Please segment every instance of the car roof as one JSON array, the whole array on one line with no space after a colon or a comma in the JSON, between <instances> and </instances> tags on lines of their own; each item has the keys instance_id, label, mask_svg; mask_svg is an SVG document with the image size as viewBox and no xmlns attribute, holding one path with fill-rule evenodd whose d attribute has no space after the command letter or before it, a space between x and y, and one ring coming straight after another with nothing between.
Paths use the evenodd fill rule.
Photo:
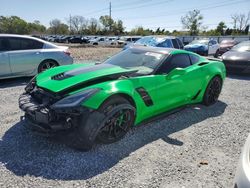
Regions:
<instances>
[{"instance_id":1,"label":"car roof","mask_svg":"<svg viewBox=\"0 0 250 188\"><path fill-rule=\"evenodd\" d=\"M172 36L168 36L156 35L148 35L150 36L145 36L141 38L148 37L160 38L165 39L175 39L179 37Z\"/></svg>"},{"instance_id":2,"label":"car roof","mask_svg":"<svg viewBox=\"0 0 250 188\"><path fill-rule=\"evenodd\" d=\"M11 34L0 34L0 37L15 37L19 38L30 39L39 41L43 43L45 43L47 42L43 40L35 37L33 37L26 35Z\"/></svg>"}]
</instances>

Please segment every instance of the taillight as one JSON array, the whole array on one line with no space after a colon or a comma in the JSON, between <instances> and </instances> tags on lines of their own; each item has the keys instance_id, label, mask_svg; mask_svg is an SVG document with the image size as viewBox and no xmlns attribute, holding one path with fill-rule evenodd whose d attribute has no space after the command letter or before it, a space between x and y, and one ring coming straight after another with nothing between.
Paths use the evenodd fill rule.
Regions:
<instances>
[{"instance_id":1,"label":"taillight","mask_svg":"<svg viewBox=\"0 0 250 188\"><path fill-rule=\"evenodd\" d=\"M70 52L66 51L64 51L65 54L69 56L70 56Z\"/></svg>"}]
</instances>

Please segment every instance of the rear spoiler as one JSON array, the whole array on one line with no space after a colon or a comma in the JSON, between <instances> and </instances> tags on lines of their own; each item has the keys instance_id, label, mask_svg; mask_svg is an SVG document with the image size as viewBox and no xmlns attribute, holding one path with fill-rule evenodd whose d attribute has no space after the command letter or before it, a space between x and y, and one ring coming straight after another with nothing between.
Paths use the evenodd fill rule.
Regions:
<instances>
[{"instance_id":1,"label":"rear spoiler","mask_svg":"<svg viewBox=\"0 0 250 188\"><path fill-rule=\"evenodd\" d=\"M213 61L218 61L222 62L222 59L218 58L210 57L206 57L206 59Z\"/></svg>"}]
</instances>

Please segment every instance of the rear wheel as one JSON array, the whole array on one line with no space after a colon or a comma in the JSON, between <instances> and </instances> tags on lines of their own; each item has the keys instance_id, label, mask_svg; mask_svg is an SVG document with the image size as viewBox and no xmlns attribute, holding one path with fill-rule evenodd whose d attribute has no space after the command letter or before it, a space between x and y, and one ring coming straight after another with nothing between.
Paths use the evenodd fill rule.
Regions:
<instances>
[{"instance_id":1,"label":"rear wheel","mask_svg":"<svg viewBox=\"0 0 250 188\"><path fill-rule=\"evenodd\" d=\"M58 66L58 63L53 60L46 60L44 61L39 65L38 69L38 73L40 73L51 68Z\"/></svg>"},{"instance_id":2,"label":"rear wheel","mask_svg":"<svg viewBox=\"0 0 250 188\"><path fill-rule=\"evenodd\" d=\"M217 102L219 95L221 91L222 85L222 81L220 77L218 76L216 76L212 78L207 87L203 98L203 103L207 106L209 106Z\"/></svg>"}]
</instances>

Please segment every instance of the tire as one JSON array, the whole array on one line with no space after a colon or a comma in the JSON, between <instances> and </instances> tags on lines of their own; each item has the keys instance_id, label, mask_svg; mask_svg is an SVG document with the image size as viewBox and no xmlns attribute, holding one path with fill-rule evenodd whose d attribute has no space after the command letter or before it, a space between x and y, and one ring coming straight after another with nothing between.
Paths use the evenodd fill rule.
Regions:
<instances>
[{"instance_id":1,"label":"tire","mask_svg":"<svg viewBox=\"0 0 250 188\"><path fill-rule=\"evenodd\" d=\"M135 109L129 102L129 101L124 98L119 96L115 96L110 99L103 104L99 109L101 113L105 114L106 118L104 121L104 124L99 131L97 137L97 141L104 144L108 144L116 142L122 139L133 125L134 124L135 114ZM125 120L119 120L120 117L125 118L126 123L123 124L120 122L120 125L113 126L118 122L116 121L123 121ZM115 121L115 123L109 123L113 121ZM114 116L119 116L117 117Z\"/></svg>"},{"instance_id":2,"label":"tire","mask_svg":"<svg viewBox=\"0 0 250 188\"><path fill-rule=\"evenodd\" d=\"M58 63L56 61L52 60L46 60L41 63L40 64L38 67L38 73L40 73L51 68L58 66Z\"/></svg>"},{"instance_id":3,"label":"tire","mask_svg":"<svg viewBox=\"0 0 250 188\"><path fill-rule=\"evenodd\" d=\"M222 79L218 76L216 76L212 78L209 83L206 89L205 93L203 97L203 104L207 106L208 106L212 105L218 101L218 98L222 88Z\"/></svg>"},{"instance_id":4,"label":"tire","mask_svg":"<svg viewBox=\"0 0 250 188\"><path fill-rule=\"evenodd\" d=\"M106 124L110 119L109 118L115 111L123 109L129 109L131 116L131 118L127 127L129 128L133 125L135 116L135 110L133 106L125 99L121 97L113 97L109 99L107 100L109 101L104 102L98 110L88 115L89 116L83 115L83 116L79 118L78 122L79 126L75 128L75 130L67 136L68 144L70 146L78 150L84 151L88 151L92 148L96 141L97 142L98 142L106 144L115 142L123 138L129 129L125 129L124 133L119 135L120 136L113 139L104 139L103 135L102 134Z\"/></svg>"},{"instance_id":5,"label":"tire","mask_svg":"<svg viewBox=\"0 0 250 188\"><path fill-rule=\"evenodd\" d=\"M219 54L219 50L218 49L214 55L215 58L218 58Z\"/></svg>"}]
</instances>

